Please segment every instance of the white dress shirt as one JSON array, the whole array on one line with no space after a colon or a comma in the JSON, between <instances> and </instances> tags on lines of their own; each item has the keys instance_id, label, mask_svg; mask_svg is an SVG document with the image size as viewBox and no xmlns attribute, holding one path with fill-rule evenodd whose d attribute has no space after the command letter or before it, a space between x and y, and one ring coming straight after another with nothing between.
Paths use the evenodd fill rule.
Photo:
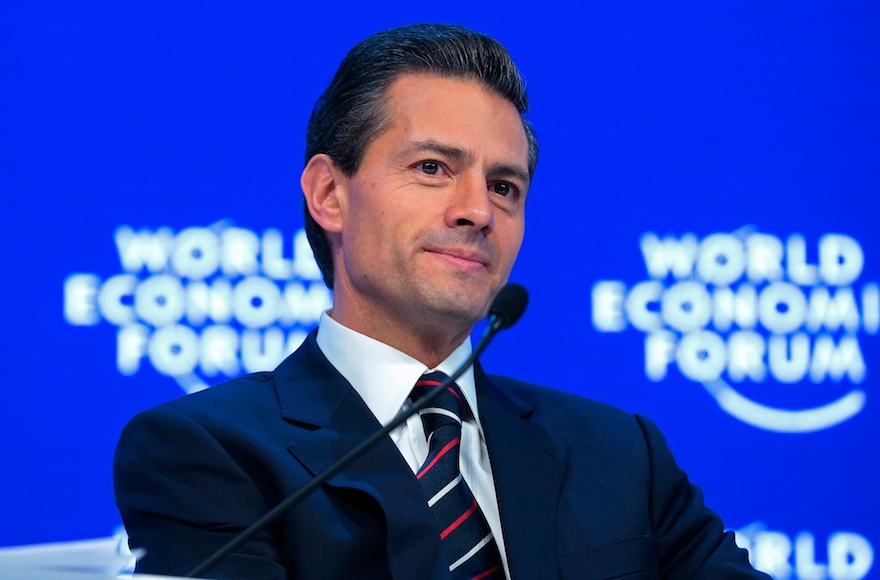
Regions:
<instances>
[{"instance_id":1,"label":"white dress shirt","mask_svg":"<svg viewBox=\"0 0 880 580\"><path fill-rule=\"evenodd\" d=\"M450 376L471 353L471 344L468 338L447 358L434 369L429 369L419 361L388 345L350 329L336 321L325 312L321 318L316 342L328 360L358 393L381 424L386 426L401 409L410 406L409 395L418 380L425 372L439 370ZM463 422L461 439L460 470L485 516L499 549L506 578L510 577L501 527L495 486L482 427L479 420L473 366L456 380L475 418ZM428 447L421 419L417 414L390 433L390 437L413 472L417 472L427 457Z\"/></svg>"}]
</instances>

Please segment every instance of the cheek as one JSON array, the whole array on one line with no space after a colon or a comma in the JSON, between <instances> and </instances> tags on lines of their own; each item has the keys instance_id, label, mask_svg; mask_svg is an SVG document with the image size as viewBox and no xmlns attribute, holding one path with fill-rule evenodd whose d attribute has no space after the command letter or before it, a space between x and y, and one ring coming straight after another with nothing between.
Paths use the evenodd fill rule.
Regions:
<instances>
[{"instance_id":1,"label":"cheek","mask_svg":"<svg viewBox=\"0 0 880 580\"><path fill-rule=\"evenodd\" d=\"M522 245L524 234L524 225L521 220L513 224L505 232L500 251L511 260L515 259Z\"/></svg>"}]
</instances>

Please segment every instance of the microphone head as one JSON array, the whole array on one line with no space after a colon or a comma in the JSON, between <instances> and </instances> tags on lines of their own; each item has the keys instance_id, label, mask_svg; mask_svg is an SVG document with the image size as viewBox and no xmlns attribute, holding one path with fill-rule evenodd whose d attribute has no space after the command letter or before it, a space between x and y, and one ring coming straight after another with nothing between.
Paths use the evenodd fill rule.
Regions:
<instances>
[{"instance_id":1,"label":"microphone head","mask_svg":"<svg viewBox=\"0 0 880 580\"><path fill-rule=\"evenodd\" d=\"M498 330L505 329L510 327L517 322L523 313L528 303L528 294L524 287L515 283L510 283L503 287L493 301L489 310L490 317L494 319L497 326Z\"/></svg>"}]
</instances>

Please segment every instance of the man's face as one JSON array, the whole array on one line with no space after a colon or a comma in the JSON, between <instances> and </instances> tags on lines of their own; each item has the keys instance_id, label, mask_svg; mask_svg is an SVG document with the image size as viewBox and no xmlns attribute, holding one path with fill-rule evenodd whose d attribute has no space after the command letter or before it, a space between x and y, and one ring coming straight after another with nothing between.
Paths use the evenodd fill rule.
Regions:
<instances>
[{"instance_id":1,"label":"man's face","mask_svg":"<svg viewBox=\"0 0 880 580\"><path fill-rule=\"evenodd\" d=\"M337 242L335 305L358 309L363 316L384 317L411 325L466 331L485 314L492 296L505 284L518 253L524 233L524 204L529 182L527 169L528 145L521 118L513 104L489 92L476 82L429 75L403 75L391 85L386 101L390 122L386 130L369 144L358 171L347 181L339 199L343 227Z\"/></svg>"}]
</instances>

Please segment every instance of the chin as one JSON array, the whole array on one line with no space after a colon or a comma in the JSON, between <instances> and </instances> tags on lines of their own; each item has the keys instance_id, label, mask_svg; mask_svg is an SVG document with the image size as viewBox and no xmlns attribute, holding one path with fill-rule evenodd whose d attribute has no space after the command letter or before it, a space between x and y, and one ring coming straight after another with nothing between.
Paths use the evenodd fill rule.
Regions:
<instances>
[{"instance_id":1,"label":"chin","mask_svg":"<svg viewBox=\"0 0 880 580\"><path fill-rule=\"evenodd\" d=\"M454 320L463 326L471 326L484 317L488 310L490 300L493 294L471 288L434 296L431 302L432 309L438 316L450 321Z\"/></svg>"}]
</instances>

